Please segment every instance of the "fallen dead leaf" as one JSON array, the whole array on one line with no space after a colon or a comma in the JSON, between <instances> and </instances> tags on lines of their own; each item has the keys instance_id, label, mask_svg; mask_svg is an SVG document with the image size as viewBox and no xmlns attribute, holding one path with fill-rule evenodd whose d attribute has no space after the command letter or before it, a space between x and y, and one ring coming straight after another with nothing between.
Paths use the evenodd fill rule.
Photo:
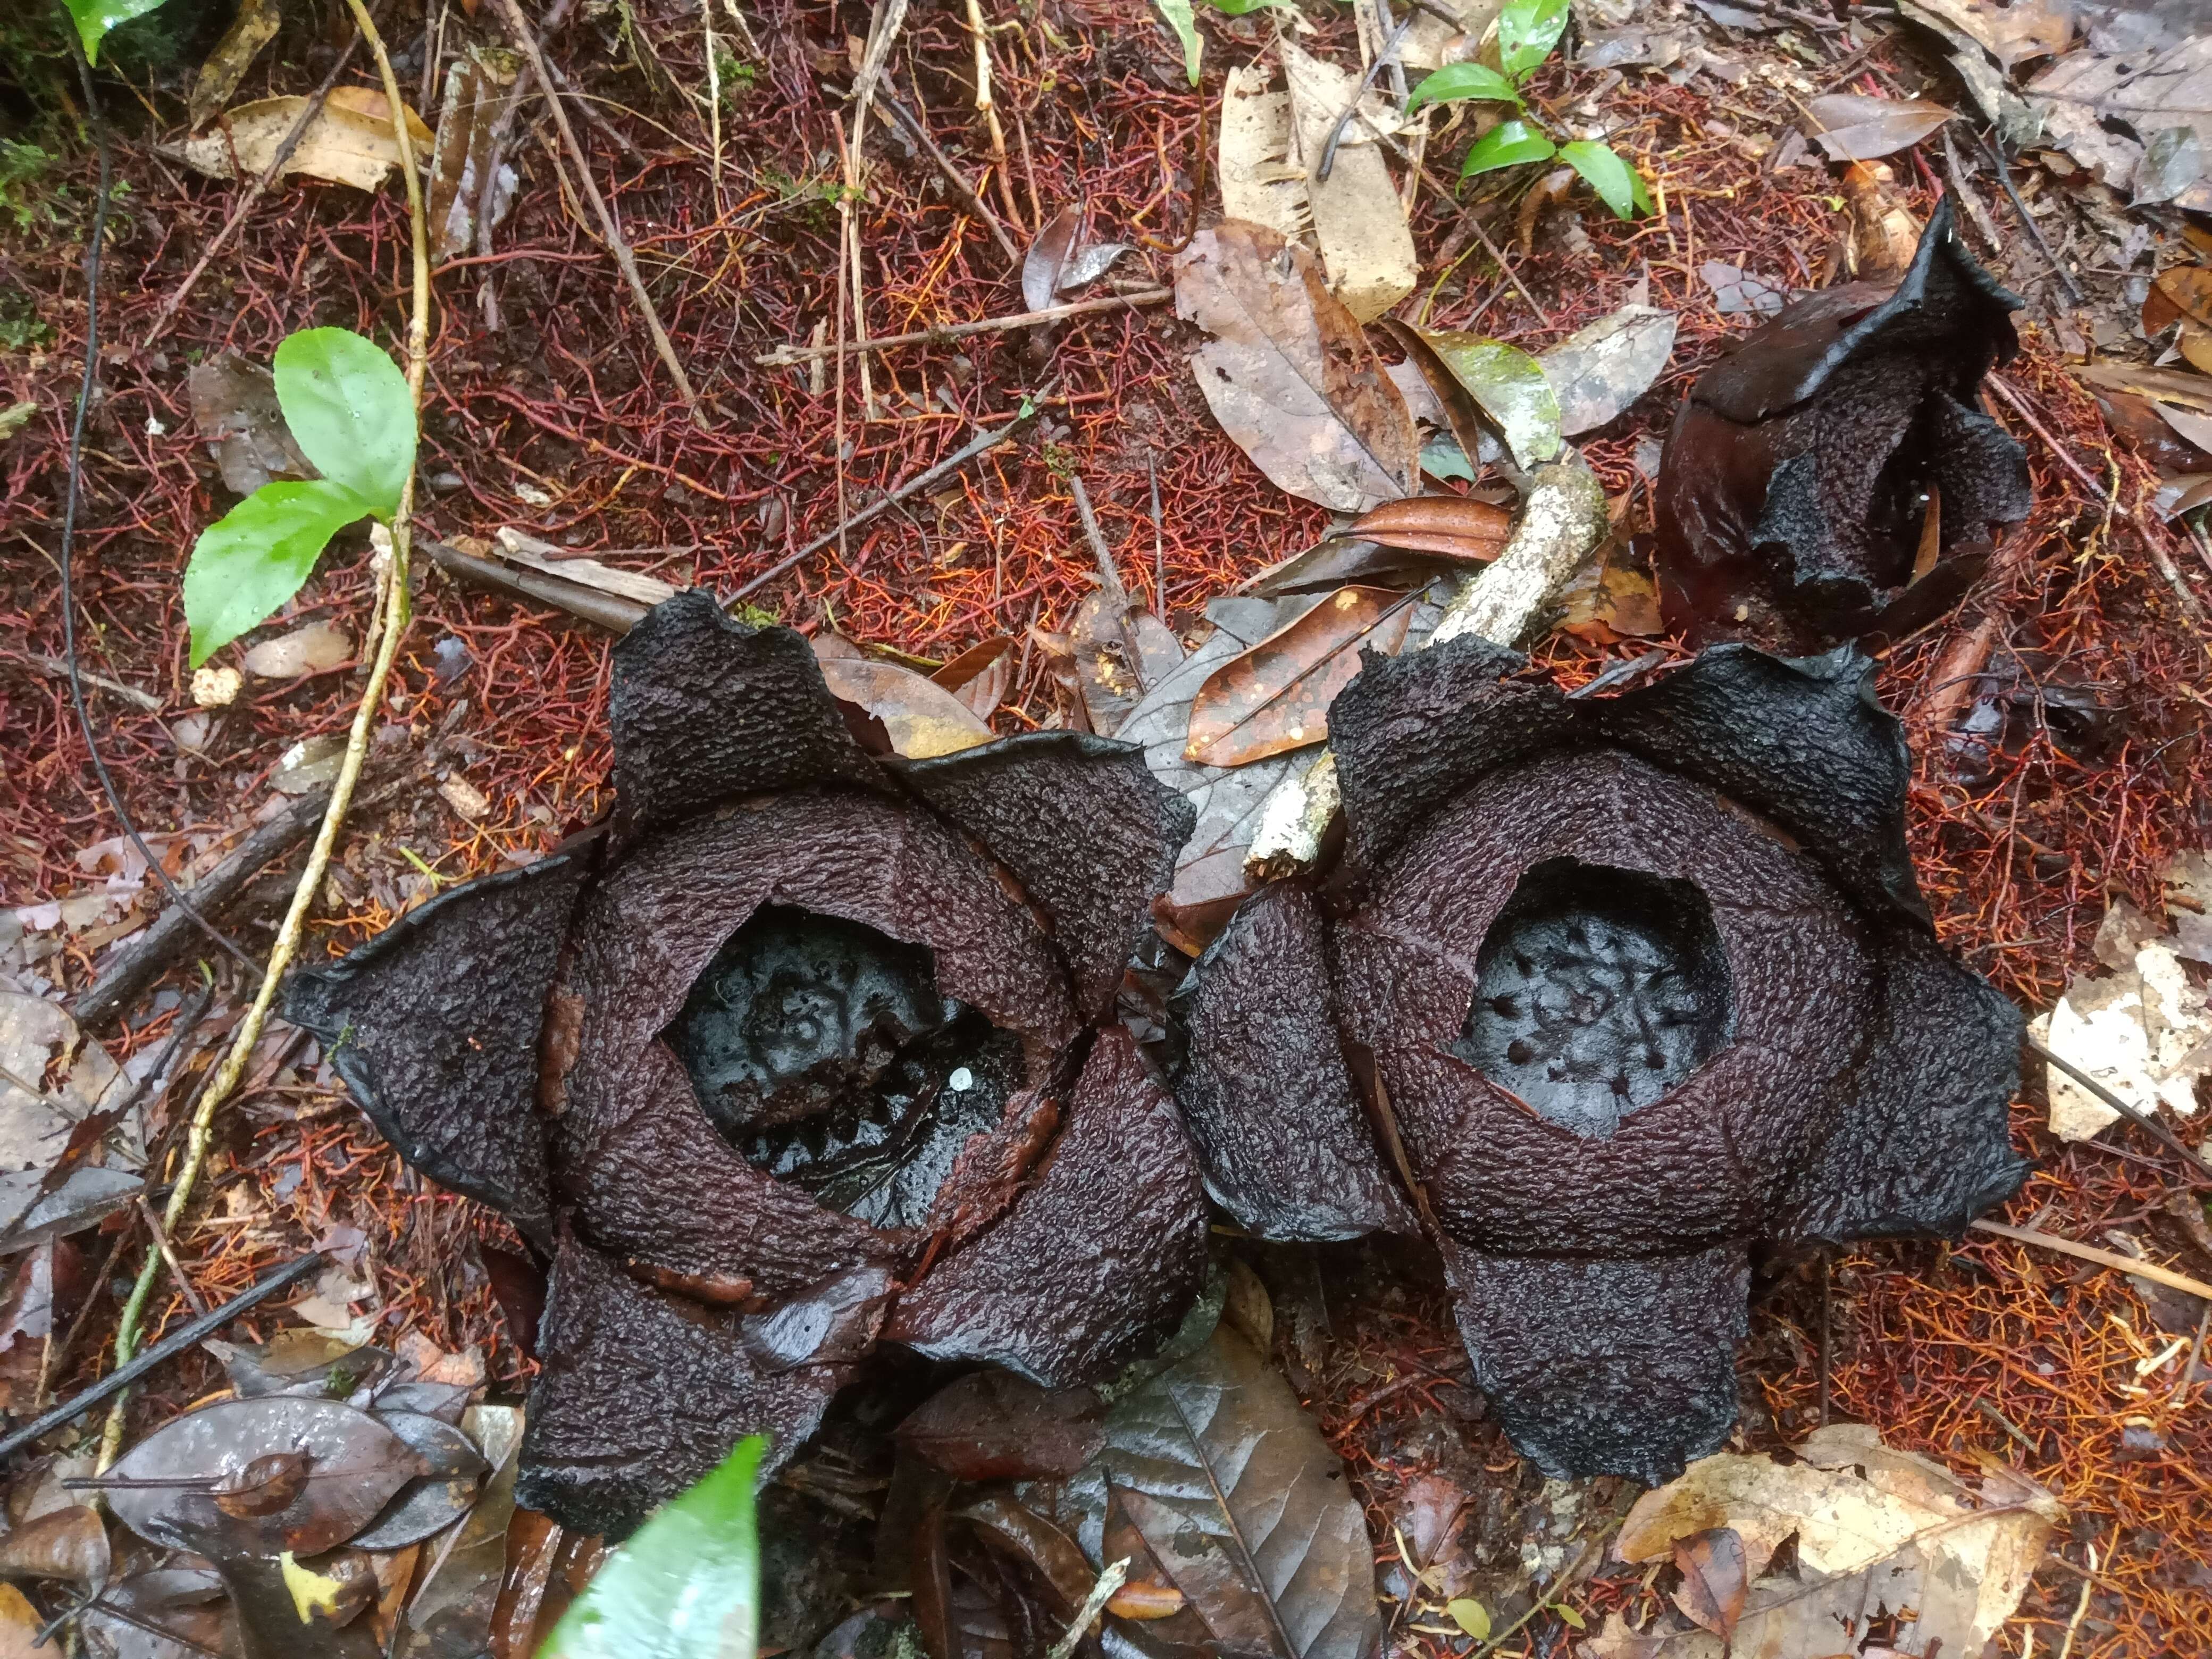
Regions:
<instances>
[{"instance_id":1,"label":"fallen dead leaf","mask_svg":"<svg viewBox=\"0 0 2212 1659\"><path fill-rule=\"evenodd\" d=\"M896 664L863 658L833 658L819 663L831 694L881 722L891 752L907 759L924 759L959 751L992 741L996 734L956 696L915 672Z\"/></svg>"},{"instance_id":2,"label":"fallen dead leaf","mask_svg":"<svg viewBox=\"0 0 2212 1659\"><path fill-rule=\"evenodd\" d=\"M1373 131L1394 131L1399 122L1387 103L1370 94L1361 99L1360 112L1345 125L1328 178L1320 176L1320 163L1328 139L1350 101L1361 94L1358 76L1308 55L1285 34L1278 43L1286 79L1296 161L1303 167L1312 234L1332 289L1359 323L1373 321L1413 291L1418 278L1419 259L1401 198Z\"/></svg>"},{"instance_id":3,"label":"fallen dead leaf","mask_svg":"<svg viewBox=\"0 0 2212 1659\"><path fill-rule=\"evenodd\" d=\"M1335 696L1359 672L1363 648L1393 655L1402 647L1419 594L1376 588L1346 587L1216 671L1201 687L1192 705L1185 759L1232 768L1322 741L1328 734L1327 710Z\"/></svg>"},{"instance_id":4,"label":"fallen dead leaf","mask_svg":"<svg viewBox=\"0 0 2212 1659\"><path fill-rule=\"evenodd\" d=\"M2185 360L2200 371L2212 375L2212 266L2172 266L2159 275L2142 307L2141 319L2145 333L2154 335L2179 325L2175 344Z\"/></svg>"},{"instance_id":5,"label":"fallen dead leaf","mask_svg":"<svg viewBox=\"0 0 2212 1659\"><path fill-rule=\"evenodd\" d=\"M1025 255L1020 279L1024 303L1030 311L1044 310L1054 303L1062 276L1073 260L1083 232L1085 213L1082 204L1072 203L1062 208L1039 232Z\"/></svg>"},{"instance_id":6,"label":"fallen dead leaf","mask_svg":"<svg viewBox=\"0 0 2212 1659\"><path fill-rule=\"evenodd\" d=\"M480 821L490 812L491 802L481 790L460 774L453 773L439 784L439 793L458 815L471 823Z\"/></svg>"},{"instance_id":7,"label":"fallen dead leaf","mask_svg":"<svg viewBox=\"0 0 2212 1659\"><path fill-rule=\"evenodd\" d=\"M1562 436L1574 436L1607 425L1642 396L1668 366L1678 324L1673 313L1633 302L1588 325L1542 354L1537 360L1556 394Z\"/></svg>"},{"instance_id":8,"label":"fallen dead leaf","mask_svg":"<svg viewBox=\"0 0 2212 1659\"><path fill-rule=\"evenodd\" d=\"M1010 635L997 635L970 647L937 669L930 677L933 682L951 694L978 718L988 722L1011 689L1015 641Z\"/></svg>"},{"instance_id":9,"label":"fallen dead leaf","mask_svg":"<svg viewBox=\"0 0 2212 1659\"><path fill-rule=\"evenodd\" d=\"M1701 1628L1727 1640L1741 1618L1749 1589L1743 1540L1732 1528L1721 1526L1674 1540L1674 1560L1682 1577L1672 1599L1683 1613Z\"/></svg>"},{"instance_id":10,"label":"fallen dead leaf","mask_svg":"<svg viewBox=\"0 0 2212 1659\"><path fill-rule=\"evenodd\" d=\"M1079 691L1092 732L1111 737L1148 690L1183 659L1181 643L1162 621L1126 592L1101 588L1085 597L1070 624L1067 637Z\"/></svg>"},{"instance_id":11,"label":"fallen dead leaf","mask_svg":"<svg viewBox=\"0 0 2212 1659\"><path fill-rule=\"evenodd\" d=\"M1529 469L1555 459L1562 447L1562 414L1558 396L1539 361L1505 342L1462 331L1421 331L1397 323L1390 328L1449 414L1454 386L1470 400L1484 422L1498 435L1517 465Z\"/></svg>"},{"instance_id":12,"label":"fallen dead leaf","mask_svg":"<svg viewBox=\"0 0 2212 1659\"><path fill-rule=\"evenodd\" d=\"M1287 158L1293 131L1289 93L1273 88L1273 76L1258 65L1238 65L1229 70L1223 94L1216 164L1224 218L1264 226L1288 242L1302 239L1311 222L1304 167Z\"/></svg>"},{"instance_id":13,"label":"fallen dead leaf","mask_svg":"<svg viewBox=\"0 0 2212 1659\"><path fill-rule=\"evenodd\" d=\"M333 88L283 167L285 175L301 173L372 191L380 188L399 160L383 94L360 86ZM254 176L264 169L309 100L301 96L283 96L237 106L218 120L216 131L164 150L208 177L228 179L240 170ZM406 111L409 133L419 155L429 154L433 136L412 109Z\"/></svg>"},{"instance_id":14,"label":"fallen dead leaf","mask_svg":"<svg viewBox=\"0 0 2212 1659\"><path fill-rule=\"evenodd\" d=\"M433 258L443 261L483 248L489 232L503 221L511 206L518 182L514 169L503 159L516 123L514 89L520 70L520 59L503 49L472 46L448 67L433 155L428 205Z\"/></svg>"},{"instance_id":15,"label":"fallen dead leaf","mask_svg":"<svg viewBox=\"0 0 2212 1659\"><path fill-rule=\"evenodd\" d=\"M2063 57L2027 84L2028 100L2045 120L2049 140L2062 147L2096 179L2119 190L2136 184L2147 143L2161 132L2184 128L2194 131L2201 155L2212 155L2212 34L2199 29L2154 54L2132 50L2107 55L2091 44ZM2173 206L2194 212L2212 211L2212 179L2201 171L2194 180L2165 198ZM2115 127L2134 133L2134 138L2123 136Z\"/></svg>"},{"instance_id":16,"label":"fallen dead leaf","mask_svg":"<svg viewBox=\"0 0 2212 1659\"><path fill-rule=\"evenodd\" d=\"M2057 57L2072 43L2075 8L2066 0L1917 0L1921 9L1947 21L1990 52L2006 70L2039 57Z\"/></svg>"},{"instance_id":17,"label":"fallen dead leaf","mask_svg":"<svg viewBox=\"0 0 2212 1659\"><path fill-rule=\"evenodd\" d=\"M1887 165L1852 162L1845 170L1842 185L1852 220L1850 276L1854 281L1891 282L1900 280L1912 262L1923 227L1919 220L1890 192L1896 176Z\"/></svg>"},{"instance_id":18,"label":"fallen dead leaf","mask_svg":"<svg viewBox=\"0 0 2212 1659\"><path fill-rule=\"evenodd\" d=\"M1871 1427L1842 1423L1815 1431L1786 1465L1767 1456L1725 1454L1693 1462L1680 1478L1638 1498L1615 1541L1623 1561L1680 1561L1681 1546L1698 1565L1698 1540L1725 1527L1737 1536L1745 1565L1757 1570L1730 1638L1693 1625L1633 1632L1616 1613L1587 1650L1596 1659L1762 1659L1858 1651L1875 1620L1895 1619L1892 1644L1900 1651L1979 1654L2018 1605L2048 1540L2066 1513L2052 1496L2024 1477L1986 1457L1979 1486L1971 1486L1934 1462L1885 1447ZM1708 1595L1691 1595L1717 1624L1734 1595L1718 1549L1706 1548L1699 1571ZM1795 1564L1772 1571L1775 1552L1794 1537Z\"/></svg>"},{"instance_id":19,"label":"fallen dead leaf","mask_svg":"<svg viewBox=\"0 0 2212 1659\"><path fill-rule=\"evenodd\" d=\"M1496 558L1509 538L1513 515L1504 508L1480 501L1456 495L1416 496L1382 505L1361 516L1343 533L1387 546L1428 553L1461 563L1482 564Z\"/></svg>"},{"instance_id":20,"label":"fallen dead leaf","mask_svg":"<svg viewBox=\"0 0 2212 1659\"><path fill-rule=\"evenodd\" d=\"M1714 294L1716 307L1722 315L1747 314L1771 315L1779 312L1787 301L1787 290L1733 265L1711 260L1699 266L1699 276Z\"/></svg>"},{"instance_id":21,"label":"fallen dead leaf","mask_svg":"<svg viewBox=\"0 0 2212 1659\"><path fill-rule=\"evenodd\" d=\"M1607 562L1576 577L1561 594L1563 613L1559 625L1562 630L1594 643L1616 644L1630 639L1656 638L1666 632L1655 586L1650 577L1638 571Z\"/></svg>"},{"instance_id":22,"label":"fallen dead leaf","mask_svg":"<svg viewBox=\"0 0 2212 1659\"><path fill-rule=\"evenodd\" d=\"M261 678L289 679L334 669L351 660L355 643L345 629L328 622L317 622L257 643L241 656L241 665L249 672Z\"/></svg>"},{"instance_id":23,"label":"fallen dead leaf","mask_svg":"<svg viewBox=\"0 0 2212 1659\"><path fill-rule=\"evenodd\" d=\"M1231 221L1200 232L1176 264L1177 313L1212 335L1192 360L1201 392L1223 428L1280 489L1337 510L1352 513L1412 493L1419 449L1412 416L1348 310L1329 292L1314 255L1264 227Z\"/></svg>"},{"instance_id":24,"label":"fallen dead leaf","mask_svg":"<svg viewBox=\"0 0 2212 1659\"><path fill-rule=\"evenodd\" d=\"M284 419L270 371L227 348L189 369L186 384L195 430L215 458L227 488L244 496L276 478L307 479L319 476L299 449Z\"/></svg>"},{"instance_id":25,"label":"fallen dead leaf","mask_svg":"<svg viewBox=\"0 0 2212 1659\"><path fill-rule=\"evenodd\" d=\"M1812 98L1806 107L1819 129L1813 137L1834 161L1866 162L1907 149L1938 131L1958 113L1950 108L1925 100L1890 99L1855 93L1834 93Z\"/></svg>"}]
</instances>

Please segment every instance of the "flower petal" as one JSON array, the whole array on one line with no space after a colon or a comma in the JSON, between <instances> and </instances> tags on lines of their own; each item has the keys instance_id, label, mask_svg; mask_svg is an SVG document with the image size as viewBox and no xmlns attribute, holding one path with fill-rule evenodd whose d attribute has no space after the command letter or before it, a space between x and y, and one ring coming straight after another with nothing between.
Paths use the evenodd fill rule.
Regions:
<instances>
[{"instance_id":1,"label":"flower petal","mask_svg":"<svg viewBox=\"0 0 2212 1659\"><path fill-rule=\"evenodd\" d=\"M990 1361L1051 1388L1097 1380L1159 1343L1195 1297L1205 1274L1206 1218L1199 1170L1171 1101L1149 1074L1129 1033L1115 1026L1101 1033L1075 1089L1066 1127L1038 1181L991 1230L939 1264L900 1301L882 1334L933 1358Z\"/></svg>"},{"instance_id":2,"label":"flower petal","mask_svg":"<svg viewBox=\"0 0 2212 1659\"><path fill-rule=\"evenodd\" d=\"M684 817L733 797L830 784L884 791L889 781L854 741L805 637L782 628L753 629L729 619L709 595L695 588L658 605L614 647L609 707L616 784L628 825L633 830Z\"/></svg>"},{"instance_id":3,"label":"flower petal","mask_svg":"<svg viewBox=\"0 0 2212 1659\"><path fill-rule=\"evenodd\" d=\"M529 1397L516 1500L574 1531L617 1540L639 1526L652 1510L716 1466L741 1437L759 1431L772 1438L763 1473L781 1463L812 1432L833 1394L853 1375L850 1363L791 1364L759 1340L749 1341L746 1318L638 1285L611 1260L566 1237L561 1242L538 1342L542 1370Z\"/></svg>"},{"instance_id":4,"label":"flower petal","mask_svg":"<svg viewBox=\"0 0 2212 1659\"><path fill-rule=\"evenodd\" d=\"M1192 832L1195 813L1188 801L1157 781L1146 766L1141 747L1080 733L1027 733L953 756L898 766L894 770L930 805L979 842L1020 880L1029 897L1052 918L1054 941L1067 961L1080 1007L1087 1019L1109 1018L1135 938L1149 923L1151 901L1172 884L1176 855Z\"/></svg>"},{"instance_id":5,"label":"flower petal","mask_svg":"<svg viewBox=\"0 0 2212 1659\"><path fill-rule=\"evenodd\" d=\"M1974 1216L2005 1200L2022 1184L2029 1168L2008 1142L2008 1105L2018 1088L2021 1018L2016 1007L1984 980L1954 963L1926 929L1899 918L1872 945L1887 980L1872 1051L1843 1121L1796 1185L1793 1201L1773 1235L1788 1242L1838 1243L1868 1237L1933 1233L1959 1238Z\"/></svg>"},{"instance_id":6,"label":"flower petal","mask_svg":"<svg viewBox=\"0 0 2212 1659\"><path fill-rule=\"evenodd\" d=\"M1461 1332L1474 1365L1475 1379L1516 1448L1553 1479L1613 1474L1655 1486L1680 1474L1686 1461L1717 1450L1732 1430L1739 1407L1734 1347L1747 1333L1748 1265L1743 1245L1728 1243L1684 1255L1606 1261L1481 1255L1442 1241Z\"/></svg>"},{"instance_id":7,"label":"flower petal","mask_svg":"<svg viewBox=\"0 0 2212 1659\"><path fill-rule=\"evenodd\" d=\"M449 889L331 967L298 973L286 987L284 1016L329 1044L331 1060L373 1121L410 1164L441 1184L499 1208L532 1241L550 1248L547 1170L536 1103L539 1039L558 957L585 872L584 854L556 854L527 867Z\"/></svg>"},{"instance_id":8,"label":"flower petal","mask_svg":"<svg viewBox=\"0 0 2212 1659\"><path fill-rule=\"evenodd\" d=\"M1341 1240L1375 1231L1413 1232L1416 1218L1384 1165L1341 1054L1331 1011L1322 917L1310 893L1295 884L1276 884L1246 902L1175 995L1175 1011L1188 1031L1188 1058L1176 1081L1176 1094L1200 1147L1208 1192L1243 1228L1263 1239Z\"/></svg>"}]
</instances>

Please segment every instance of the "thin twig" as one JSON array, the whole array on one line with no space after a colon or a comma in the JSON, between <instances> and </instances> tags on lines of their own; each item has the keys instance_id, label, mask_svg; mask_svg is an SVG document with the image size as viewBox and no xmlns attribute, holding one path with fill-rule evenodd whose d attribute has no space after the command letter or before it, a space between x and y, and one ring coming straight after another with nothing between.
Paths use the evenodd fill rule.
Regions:
<instances>
[{"instance_id":1,"label":"thin twig","mask_svg":"<svg viewBox=\"0 0 2212 1659\"><path fill-rule=\"evenodd\" d=\"M1978 140L1992 161L2000 185L2010 201L2028 234L2067 292L2069 302L2078 307L2085 301L2083 292L2051 250L2037 222L2014 185L2003 155L2002 142L1982 137Z\"/></svg>"},{"instance_id":2,"label":"thin twig","mask_svg":"<svg viewBox=\"0 0 2212 1659\"><path fill-rule=\"evenodd\" d=\"M2212 1302L2212 1285L2149 1261L2100 1249L2033 1229L2021 1229L1985 1220L1972 1222L1972 1228L2015 1242L2051 1249L2081 1260L2151 1280L2165 1286Z\"/></svg>"},{"instance_id":3,"label":"thin twig","mask_svg":"<svg viewBox=\"0 0 2212 1659\"><path fill-rule=\"evenodd\" d=\"M1069 302L1034 311L875 338L860 343L798 345L787 343L753 359L757 366L771 368L792 367L813 360L917 344L935 344L987 333L1001 332L1102 312L1135 308L1164 302L1174 298L1173 288L1158 288L1122 295Z\"/></svg>"},{"instance_id":4,"label":"thin twig","mask_svg":"<svg viewBox=\"0 0 2212 1659\"><path fill-rule=\"evenodd\" d=\"M112 692L148 713L160 713L165 706L160 698L112 678L80 668L77 672L84 684ZM68 679L70 667L66 659L27 652L16 659L36 671L55 678Z\"/></svg>"},{"instance_id":5,"label":"thin twig","mask_svg":"<svg viewBox=\"0 0 2212 1659\"><path fill-rule=\"evenodd\" d=\"M736 604L814 553L841 539L849 531L860 527L908 497L928 489L973 459L1012 440L1043 407L1054 383L1048 382L1030 399L1030 407L997 429L981 433L954 455L915 476L876 501L842 520L836 527L802 546L739 587L726 604Z\"/></svg>"},{"instance_id":6,"label":"thin twig","mask_svg":"<svg viewBox=\"0 0 2212 1659\"><path fill-rule=\"evenodd\" d=\"M226 221L177 289L166 301L141 346L149 349L163 335L206 270L224 248L244 219L283 171L308 128L322 112L327 95L351 61L360 40L357 34L348 42L262 171L233 207Z\"/></svg>"},{"instance_id":7,"label":"thin twig","mask_svg":"<svg viewBox=\"0 0 2212 1659\"><path fill-rule=\"evenodd\" d=\"M135 1201L136 1208L149 1228L150 1235L161 1257L166 1262L179 1289L197 1316L204 1316L210 1310L178 1258L167 1230L143 1194Z\"/></svg>"},{"instance_id":8,"label":"thin twig","mask_svg":"<svg viewBox=\"0 0 2212 1659\"><path fill-rule=\"evenodd\" d=\"M188 1206L212 1143L214 1115L235 1090L258 1040L277 989L297 951L367 757L384 690L410 617L409 574L415 477L411 471L404 483L390 529L390 560L385 589L385 630L350 728L328 807L271 951L266 972L228 1049L196 1106L189 1128L185 1158L162 1214L173 1231ZM398 85L380 34L362 0L347 0L360 31L376 60L387 101L408 197L411 234L413 303L408 328L406 376L412 408L418 421L427 365L430 292L426 210ZM159 1276L161 1253L150 1249L119 1319L114 1349L119 1371L128 1369L145 1307ZM104 1425L98 1468L103 1473L120 1453L126 1401L118 1397Z\"/></svg>"},{"instance_id":9,"label":"thin twig","mask_svg":"<svg viewBox=\"0 0 2212 1659\"><path fill-rule=\"evenodd\" d=\"M216 1334L244 1312L325 1267L329 1260L320 1251L313 1251L272 1273L205 1315L177 1329L76 1396L0 1438L0 1462L118 1394L158 1365Z\"/></svg>"},{"instance_id":10,"label":"thin twig","mask_svg":"<svg viewBox=\"0 0 2212 1659\"><path fill-rule=\"evenodd\" d=\"M576 137L555 78L516 0L503 0L513 40L523 49L544 89L547 104L574 164L580 188L592 206L605 238L641 312L657 352L670 373L695 422L703 430L712 430L639 273L631 252L598 187L586 153Z\"/></svg>"},{"instance_id":11,"label":"thin twig","mask_svg":"<svg viewBox=\"0 0 2212 1659\"><path fill-rule=\"evenodd\" d=\"M876 99L905 129L932 162L961 204L987 227L1014 270L1020 270L1024 258L998 216L986 204L932 137L918 115L909 111L892 94L888 76Z\"/></svg>"},{"instance_id":12,"label":"thin twig","mask_svg":"<svg viewBox=\"0 0 2212 1659\"><path fill-rule=\"evenodd\" d=\"M100 114L90 66L74 23L64 19L64 32L77 67L88 121L94 129L99 166L98 197L83 263L87 310L84 356L66 464L64 516L58 562L64 644L63 658L76 723L100 784L126 836L171 896L172 901L211 940L252 973L256 969L251 957L190 904L164 866L141 836L98 749L86 701L77 647L74 564L76 520L81 493L85 431L98 372L98 306L102 247L112 204L112 156L106 125Z\"/></svg>"}]
</instances>

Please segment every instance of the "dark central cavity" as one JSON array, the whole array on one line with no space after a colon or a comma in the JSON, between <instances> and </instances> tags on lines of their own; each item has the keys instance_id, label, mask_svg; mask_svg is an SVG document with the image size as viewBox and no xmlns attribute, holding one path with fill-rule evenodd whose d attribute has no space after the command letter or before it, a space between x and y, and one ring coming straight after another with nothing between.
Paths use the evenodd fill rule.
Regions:
<instances>
[{"instance_id":1,"label":"dark central cavity","mask_svg":"<svg viewBox=\"0 0 2212 1659\"><path fill-rule=\"evenodd\" d=\"M1492 926L1477 956L1478 990L1453 1053L1546 1117L1589 1137L1607 1137L1627 1114L1648 1105L1690 1077L1730 1039L1733 1022L1732 993L1726 958L1706 897L1693 884L1559 858L1531 867Z\"/></svg>"},{"instance_id":2,"label":"dark central cavity","mask_svg":"<svg viewBox=\"0 0 2212 1659\"><path fill-rule=\"evenodd\" d=\"M969 1136L999 1125L1008 1097L1024 1085L1024 1069L1019 1037L993 1027L981 1012L938 991L931 952L858 923L789 907L765 906L737 930L702 973L665 1036L690 1073L704 1111L725 1139L757 1169L805 1188L824 1204L883 1228L917 1226Z\"/></svg>"}]
</instances>

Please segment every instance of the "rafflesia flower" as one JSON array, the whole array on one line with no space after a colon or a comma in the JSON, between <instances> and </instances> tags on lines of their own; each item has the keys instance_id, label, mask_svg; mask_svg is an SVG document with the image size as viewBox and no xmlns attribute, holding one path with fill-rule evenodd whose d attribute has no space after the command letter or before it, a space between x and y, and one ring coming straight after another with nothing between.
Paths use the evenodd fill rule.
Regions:
<instances>
[{"instance_id":1,"label":"rafflesia flower","mask_svg":"<svg viewBox=\"0 0 2212 1659\"><path fill-rule=\"evenodd\" d=\"M1700 375L1680 409L1664 450L1656 495L1655 576L1666 622L1698 641L1737 637L1798 651L1876 635L1896 640L1950 609L1985 568L2001 527L2027 517L2032 500L2024 452L1979 406L1981 380L2018 349L2010 314L2022 304L1975 261L1956 234L1948 196L1931 217L1905 277L1893 285L1855 282L1790 304Z\"/></svg>"},{"instance_id":2,"label":"rafflesia flower","mask_svg":"<svg viewBox=\"0 0 2212 1659\"><path fill-rule=\"evenodd\" d=\"M1391 660L1372 656L1329 711L1347 832L1340 865L1319 888L1282 883L1249 899L1178 994L1185 1048L1176 1084L1215 1197L1252 1231L1276 1237L1328 1237L1422 1224L1440 1249L1476 1380L1514 1443L1553 1476L1619 1473L1656 1483L1723 1442L1737 1415L1734 1348L1746 1332L1750 1268L1757 1249L1915 1233L1955 1235L2024 1178L2006 1133L2021 1024L2011 1005L1939 947L1917 886L1904 840L1908 758L1898 723L1872 700L1869 662L1850 648L1799 662L1720 645L1666 679L1621 696L1580 698L1517 678L1517 656L1470 636Z\"/></svg>"},{"instance_id":3,"label":"rafflesia flower","mask_svg":"<svg viewBox=\"0 0 2212 1659\"><path fill-rule=\"evenodd\" d=\"M356 1099L415 1168L501 1211L552 1263L522 1455L520 1498L574 1529L619 1535L757 1430L787 1455L878 1338L939 1358L993 1361L1054 1386L1097 1379L1170 1332L1203 1280L1206 1222L1198 1172L1172 1103L1112 1013L1133 939L1190 828L1188 807L1150 779L1138 749L1071 733L1034 733L911 764L866 751L798 634L736 625L697 592L661 604L615 648L610 709L618 811L602 837L446 893L289 992L289 1018L321 1035Z\"/></svg>"}]
</instances>

